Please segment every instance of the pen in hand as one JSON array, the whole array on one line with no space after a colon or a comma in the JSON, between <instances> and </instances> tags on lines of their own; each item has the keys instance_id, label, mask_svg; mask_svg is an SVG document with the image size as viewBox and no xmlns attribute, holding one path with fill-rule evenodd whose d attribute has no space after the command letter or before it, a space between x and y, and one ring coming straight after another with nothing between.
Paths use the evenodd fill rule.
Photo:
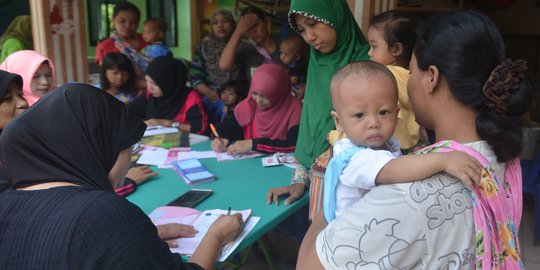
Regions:
<instances>
[{"instance_id":1,"label":"pen in hand","mask_svg":"<svg viewBox=\"0 0 540 270\"><path fill-rule=\"evenodd\" d=\"M230 216L231 212L231 207L228 207L227 216Z\"/></svg>"},{"instance_id":2,"label":"pen in hand","mask_svg":"<svg viewBox=\"0 0 540 270\"><path fill-rule=\"evenodd\" d=\"M218 141L219 139L219 141L223 146L223 140L222 142L221 138L218 133L215 127L211 122L209 125L213 134Z\"/></svg>"}]
</instances>

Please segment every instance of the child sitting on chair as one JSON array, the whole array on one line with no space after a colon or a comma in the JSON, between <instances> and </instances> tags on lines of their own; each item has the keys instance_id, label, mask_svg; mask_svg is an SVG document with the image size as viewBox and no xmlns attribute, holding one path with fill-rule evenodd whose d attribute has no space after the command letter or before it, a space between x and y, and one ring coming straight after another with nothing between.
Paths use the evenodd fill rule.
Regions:
<instances>
[{"instance_id":1,"label":"child sitting on chair","mask_svg":"<svg viewBox=\"0 0 540 270\"><path fill-rule=\"evenodd\" d=\"M293 95L302 100L305 87L307 70L307 66L302 56L304 41L300 37L296 36L291 36L282 41L280 45L280 60L287 69L289 73L291 79L292 91Z\"/></svg>"},{"instance_id":2,"label":"child sitting on chair","mask_svg":"<svg viewBox=\"0 0 540 270\"><path fill-rule=\"evenodd\" d=\"M332 78L330 87L332 102L334 109L331 113L336 125L337 130L345 133L346 137L336 142L333 147L334 156L330 161L325 174L324 183L324 214L328 223L357 201L375 185L408 182L423 179L439 172L443 171L460 179L469 186L474 182L479 182L482 168L477 160L462 152L456 151L445 153L434 153L423 155L411 155L401 156L399 141L392 136L396 127L398 108L397 84L393 74L383 65L369 61L351 63L340 69Z\"/></svg>"}]
</instances>

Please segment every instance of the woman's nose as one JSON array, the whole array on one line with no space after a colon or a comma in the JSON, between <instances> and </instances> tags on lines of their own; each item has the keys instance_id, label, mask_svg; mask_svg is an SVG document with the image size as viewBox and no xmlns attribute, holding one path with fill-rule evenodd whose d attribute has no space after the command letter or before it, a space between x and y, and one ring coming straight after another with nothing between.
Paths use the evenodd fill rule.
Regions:
<instances>
[{"instance_id":1,"label":"woman's nose","mask_svg":"<svg viewBox=\"0 0 540 270\"><path fill-rule=\"evenodd\" d=\"M49 84L49 79L45 76L41 76L40 79L40 83L43 84Z\"/></svg>"},{"instance_id":2,"label":"woman's nose","mask_svg":"<svg viewBox=\"0 0 540 270\"><path fill-rule=\"evenodd\" d=\"M305 29L304 31L304 35L307 42L309 43L313 41L315 41L316 37L317 36L313 33L314 32L308 29Z\"/></svg>"}]
</instances>

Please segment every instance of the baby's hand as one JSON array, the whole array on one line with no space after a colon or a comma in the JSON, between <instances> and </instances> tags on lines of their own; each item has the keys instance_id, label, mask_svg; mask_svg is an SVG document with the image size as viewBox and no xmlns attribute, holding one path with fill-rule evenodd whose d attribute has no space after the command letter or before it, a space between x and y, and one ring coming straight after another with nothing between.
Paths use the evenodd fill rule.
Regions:
<instances>
[{"instance_id":1,"label":"baby's hand","mask_svg":"<svg viewBox=\"0 0 540 270\"><path fill-rule=\"evenodd\" d=\"M443 159L445 163L445 167L444 172L445 172L459 179L465 183L469 188L472 188L473 184L479 185L481 179L482 167L479 161L465 153L460 151L452 151L454 152L443 153L444 155Z\"/></svg>"}]
</instances>

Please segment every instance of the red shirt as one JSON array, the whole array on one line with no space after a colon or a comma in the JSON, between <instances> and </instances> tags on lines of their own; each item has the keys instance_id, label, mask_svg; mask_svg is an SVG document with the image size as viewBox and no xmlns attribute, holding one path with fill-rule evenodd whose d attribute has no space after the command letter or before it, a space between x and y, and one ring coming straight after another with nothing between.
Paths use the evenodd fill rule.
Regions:
<instances>
[{"instance_id":1,"label":"red shirt","mask_svg":"<svg viewBox=\"0 0 540 270\"><path fill-rule=\"evenodd\" d=\"M111 52L120 52L117 47L116 47L112 38L108 38L98 44L96 48L96 52L95 59L96 64L101 65L102 61L105 56L106 55ZM137 49L137 51L141 51L144 47L148 45L144 40L141 34L137 34L137 36L139 40L139 47L135 49Z\"/></svg>"}]
</instances>

